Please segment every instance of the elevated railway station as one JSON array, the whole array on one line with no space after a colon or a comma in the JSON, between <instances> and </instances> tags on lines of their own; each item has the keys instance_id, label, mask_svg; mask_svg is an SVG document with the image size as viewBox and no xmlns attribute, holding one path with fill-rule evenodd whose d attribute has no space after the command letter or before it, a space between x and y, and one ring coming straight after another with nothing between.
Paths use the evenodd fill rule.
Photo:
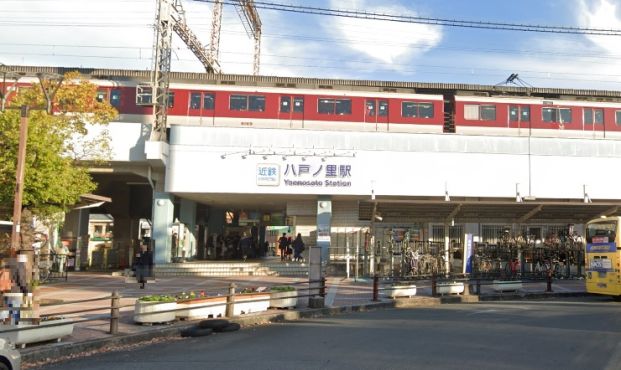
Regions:
<instances>
[{"instance_id":1,"label":"elevated railway station","mask_svg":"<svg viewBox=\"0 0 621 370\"><path fill-rule=\"evenodd\" d=\"M396 269L395 256L402 260L405 253L416 248L442 256L445 269L461 273L463 256L468 245L500 245L510 236L517 242L542 249L545 244L579 240L586 220L618 214L621 206L617 170L621 164L621 92L380 81L359 81L190 73L172 73L166 140L151 141L152 108L140 103L151 98L138 88L149 79L148 72L119 70L80 70L100 87L100 99L108 100L119 110L119 119L109 125L113 151L110 163L90 169L100 186L97 193L113 200L95 211L114 216L114 247L118 252L118 266L130 265L132 252L140 242L140 219L149 219L156 264L163 265L182 260L237 258L226 249L245 233L252 236L259 255L276 251L278 236L301 234L306 244L322 246L326 260L336 265L353 258L367 274ZM62 72L76 69L14 66L12 70L27 75L11 88L28 85L28 77L40 72Z\"/></svg>"}]
</instances>

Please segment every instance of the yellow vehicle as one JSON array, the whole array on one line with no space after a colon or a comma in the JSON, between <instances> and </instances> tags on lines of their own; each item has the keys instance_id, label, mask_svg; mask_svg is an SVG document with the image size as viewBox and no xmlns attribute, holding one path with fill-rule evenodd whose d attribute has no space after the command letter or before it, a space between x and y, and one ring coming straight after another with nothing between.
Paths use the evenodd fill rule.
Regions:
<instances>
[{"instance_id":1,"label":"yellow vehicle","mask_svg":"<svg viewBox=\"0 0 621 370\"><path fill-rule=\"evenodd\" d=\"M617 297L621 297L621 276L620 272L621 252L621 245L619 236L621 217L617 216L597 219L587 222L586 229L585 264L586 274L586 291L590 293L609 295Z\"/></svg>"}]
</instances>

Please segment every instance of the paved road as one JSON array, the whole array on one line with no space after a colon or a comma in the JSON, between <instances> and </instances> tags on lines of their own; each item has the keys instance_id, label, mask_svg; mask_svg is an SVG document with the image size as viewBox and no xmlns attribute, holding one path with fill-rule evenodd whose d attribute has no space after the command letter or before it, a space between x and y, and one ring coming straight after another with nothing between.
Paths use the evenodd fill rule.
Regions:
<instances>
[{"instance_id":1,"label":"paved road","mask_svg":"<svg viewBox=\"0 0 621 370\"><path fill-rule=\"evenodd\" d=\"M218 334L203 338L181 339L128 351L102 354L41 368L46 370L59 369L207 369L498 369L619 369L621 360L621 303L601 298L588 299L508 302L500 302L466 305L445 305L433 309L385 310L242 329L238 332Z\"/></svg>"}]
</instances>

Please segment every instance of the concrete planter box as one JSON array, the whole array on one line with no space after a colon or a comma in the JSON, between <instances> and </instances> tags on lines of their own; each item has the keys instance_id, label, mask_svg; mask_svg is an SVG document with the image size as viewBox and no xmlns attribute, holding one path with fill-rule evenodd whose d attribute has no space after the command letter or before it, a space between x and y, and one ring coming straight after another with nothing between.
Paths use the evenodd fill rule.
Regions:
<instances>
[{"instance_id":1,"label":"concrete planter box","mask_svg":"<svg viewBox=\"0 0 621 370\"><path fill-rule=\"evenodd\" d=\"M58 320L41 321L39 325L35 325L28 323L20 323L16 325L3 325L1 329L10 329L23 328L26 330L21 330L9 332L4 332L0 329L0 338L4 338L17 346L24 348L26 344L55 340L60 342L62 337L69 336L73 333L74 325L70 319L56 319Z\"/></svg>"},{"instance_id":2,"label":"concrete planter box","mask_svg":"<svg viewBox=\"0 0 621 370\"><path fill-rule=\"evenodd\" d=\"M522 285L522 281L516 280L510 280L506 281L500 280L493 280L493 284L492 286L494 291L498 292L509 291L514 291L521 290L523 286Z\"/></svg>"},{"instance_id":3,"label":"concrete planter box","mask_svg":"<svg viewBox=\"0 0 621 370\"><path fill-rule=\"evenodd\" d=\"M235 316L244 314L260 312L267 311L269 307L270 303L270 293L250 293L246 294L235 294L235 301L233 313Z\"/></svg>"},{"instance_id":4,"label":"concrete planter box","mask_svg":"<svg viewBox=\"0 0 621 370\"><path fill-rule=\"evenodd\" d=\"M462 294L464 291L464 283L462 282L453 282L451 283L438 283L436 286L436 290L437 294L443 295L446 294Z\"/></svg>"},{"instance_id":5,"label":"concrete planter box","mask_svg":"<svg viewBox=\"0 0 621 370\"><path fill-rule=\"evenodd\" d=\"M176 302L144 302L139 300L135 302L134 317L134 321L137 323L165 323L174 321L176 316L176 312L170 310L174 310L178 307ZM170 312L161 312L163 311L172 311Z\"/></svg>"},{"instance_id":6,"label":"concrete planter box","mask_svg":"<svg viewBox=\"0 0 621 370\"><path fill-rule=\"evenodd\" d=\"M385 293L388 297L392 298L403 297L411 297L416 295L417 289L416 285L412 284L395 284L385 288Z\"/></svg>"},{"instance_id":7,"label":"concrete planter box","mask_svg":"<svg viewBox=\"0 0 621 370\"><path fill-rule=\"evenodd\" d=\"M293 308L297 305L298 297L298 292L295 290L291 291L276 291L270 292L270 298L269 307L276 308Z\"/></svg>"},{"instance_id":8,"label":"concrete planter box","mask_svg":"<svg viewBox=\"0 0 621 370\"><path fill-rule=\"evenodd\" d=\"M177 301L177 309L182 309L176 312L176 317L180 319L211 318L224 317L226 312L226 297L209 297L205 298L201 298L188 300L181 300Z\"/></svg>"}]
</instances>

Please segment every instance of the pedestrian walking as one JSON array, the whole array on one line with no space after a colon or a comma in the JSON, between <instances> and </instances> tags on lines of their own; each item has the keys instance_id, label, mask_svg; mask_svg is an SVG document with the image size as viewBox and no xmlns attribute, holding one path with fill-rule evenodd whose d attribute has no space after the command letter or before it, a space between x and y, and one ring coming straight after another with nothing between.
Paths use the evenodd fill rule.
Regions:
<instances>
[{"instance_id":1,"label":"pedestrian walking","mask_svg":"<svg viewBox=\"0 0 621 370\"><path fill-rule=\"evenodd\" d=\"M294 254L293 259L295 261L302 261L302 255L301 255L305 248L304 242L303 242L302 238L301 233L298 233L296 238L292 243L293 250Z\"/></svg>"},{"instance_id":2,"label":"pedestrian walking","mask_svg":"<svg viewBox=\"0 0 621 370\"><path fill-rule=\"evenodd\" d=\"M136 276L137 280L140 285L140 289L144 289L148 278L150 278L152 275L153 260L151 251L149 251L146 244L140 244L140 252L136 256Z\"/></svg>"},{"instance_id":3,"label":"pedestrian walking","mask_svg":"<svg viewBox=\"0 0 621 370\"><path fill-rule=\"evenodd\" d=\"M278 247L280 251L281 261L285 261L286 257L286 252L288 244L288 239L285 232L282 236L278 241Z\"/></svg>"}]
</instances>

